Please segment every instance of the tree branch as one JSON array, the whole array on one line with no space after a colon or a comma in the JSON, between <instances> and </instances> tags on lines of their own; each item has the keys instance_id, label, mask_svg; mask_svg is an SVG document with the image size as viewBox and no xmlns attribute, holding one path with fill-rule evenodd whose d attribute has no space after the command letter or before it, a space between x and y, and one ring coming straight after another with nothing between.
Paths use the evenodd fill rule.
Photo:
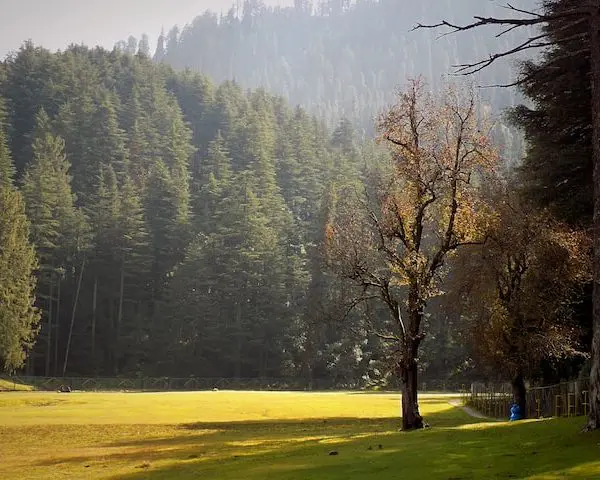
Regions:
<instances>
[{"instance_id":1,"label":"tree branch","mask_svg":"<svg viewBox=\"0 0 600 480\"><path fill-rule=\"evenodd\" d=\"M574 21L560 28L559 31L567 30L588 19L592 12L592 4L576 8L567 9L557 14L546 15L517 8L509 3L503 8L519 13L532 16L534 18L501 18L474 16L474 22L463 25L456 25L445 20L436 24L425 24L419 23L411 30L426 29L433 29L443 27L450 29L445 35L471 30L485 26L503 26L508 27L495 36L500 37L520 27L540 25L559 20L575 17ZM584 37L588 34L576 35L559 40L547 41L538 41L548 36L544 33L532 37L514 48L491 55L488 59L472 63L455 65L457 75L470 75L476 73L486 68L497 60L526 50L544 48L554 45L571 41L579 37ZM516 82L505 86L513 86L523 82Z\"/></svg>"}]
</instances>

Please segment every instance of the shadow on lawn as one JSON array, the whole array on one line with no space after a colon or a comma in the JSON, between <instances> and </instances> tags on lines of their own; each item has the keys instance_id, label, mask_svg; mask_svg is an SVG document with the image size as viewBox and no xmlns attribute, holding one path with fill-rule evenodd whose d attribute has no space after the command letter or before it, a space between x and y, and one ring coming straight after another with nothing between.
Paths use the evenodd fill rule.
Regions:
<instances>
[{"instance_id":1,"label":"shadow on lawn","mask_svg":"<svg viewBox=\"0 0 600 480\"><path fill-rule=\"evenodd\" d=\"M579 434L581 420L566 419L525 422L514 424L486 422L468 417L462 410L454 408L429 415L425 418L434 428L409 433L398 432L399 418L360 419L350 418L332 418L317 420L261 421L187 424L176 427L176 434L170 437L116 442L104 445L118 450L114 454L102 455L102 462L121 461L131 464L133 472L111 478L120 480L205 478L216 479L359 479L383 478L390 479L442 479L449 480L521 478L538 475L542 478L600 478L599 446L600 434ZM91 458L72 457L56 460L56 463L89 462ZM579 472L574 468L585 465Z\"/></svg>"}]
</instances>

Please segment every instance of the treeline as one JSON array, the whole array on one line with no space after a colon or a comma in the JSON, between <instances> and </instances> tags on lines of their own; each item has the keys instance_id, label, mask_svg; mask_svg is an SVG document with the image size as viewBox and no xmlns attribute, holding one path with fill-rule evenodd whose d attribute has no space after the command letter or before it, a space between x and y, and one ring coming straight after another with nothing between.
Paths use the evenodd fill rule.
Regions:
<instances>
[{"instance_id":1,"label":"treeline","mask_svg":"<svg viewBox=\"0 0 600 480\"><path fill-rule=\"evenodd\" d=\"M391 317L384 304L350 282L366 272L362 259L346 278L334 274L323 245L338 219L351 219L366 203L349 209L348 197L371 190L371 200L377 198L373 175L399 153L359 138L350 120L340 120L330 130L325 120L260 89L246 90L234 80L215 85L206 76L150 59L147 39L132 40L111 51L74 46L59 54L28 44L0 65L0 356L4 370L53 375L153 375L219 377L268 377L327 378L338 384L397 382L397 343L386 331ZM593 214L589 61L581 25L551 25L544 33L557 44L537 62L524 63L522 90L534 104L513 109L512 120L528 138L527 156L519 167L481 182L482 195L495 209L483 231L495 237L465 256L451 254L441 267L446 280L428 294L426 312L418 311L425 336L419 338L419 378L465 382L473 378L558 380L577 375L588 355L591 336L591 283L587 277L587 240ZM367 4L362 3L325 14L303 13L307 22L344 22ZM292 10L268 10L257 6L256 22L284 15L299 19L304 7L298 5ZM390 271L392 291L403 299L392 306L405 308L405 291L393 282L397 271ZM235 29L254 28L243 14L230 17ZM184 46L185 30L174 45L164 47L165 56ZM445 213L422 218L433 223L445 220ZM482 121L488 108L476 105L476 117ZM391 1L371 5L371 9L391 9ZM345 240L369 246L358 234ZM227 24L206 15L219 31ZM466 226L478 215L465 215Z\"/></svg>"},{"instance_id":2,"label":"treeline","mask_svg":"<svg viewBox=\"0 0 600 480\"><path fill-rule=\"evenodd\" d=\"M0 343L3 367L10 372L23 367L30 373L84 375L144 374L179 376L320 376L359 375L357 365L369 360L355 351L364 341L324 322L331 299L341 294L334 280L322 272L320 238L337 186L356 182L369 159L378 156L377 149L358 145L350 122L342 121L332 133L314 117L261 90L245 91L233 81L214 86L206 77L189 72L177 73L163 64L156 65L142 53L135 55L76 46L55 54L28 43L0 66L2 109L0 162L3 187L1 253L22 248L22 264L16 272L13 263L2 270L3 303L0 307L0 336L11 330L13 343ZM29 315L10 313L11 302L24 302L35 283L35 309L29 304ZM35 344L25 365L23 352L31 342ZM9 229L18 225L20 240ZM34 266L35 279L28 274Z\"/></svg>"},{"instance_id":3,"label":"treeline","mask_svg":"<svg viewBox=\"0 0 600 480\"><path fill-rule=\"evenodd\" d=\"M484 59L493 51L519 43L524 32L508 32L496 39L495 32L473 31L458 35L440 37L434 30L413 30L417 22L436 23L441 18L451 21L470 17L474 11L482 15L492 15L495 7L492 3L473 0L457 2L433 0L411 3L394 0L364 0L356 1L334 0L314 2L297 0L292 7L268 7L257 0L245 0L220 15L208 12L198 16L186 26L175 26L158 38L154 61L167 63L179 70L189 68L221 81L235 79L248 88L262 87L283 97L294 105L299 104L332 126L341 118L347 118L370 136L374 133L374 122L379 112L392 102L395 89L409 78L424 75L436 89L442 85L441 79L452 71L453 66L471 58ZM501 123L500 114L504 108L514 106L522 100L516 89L495 89L482 91L482 100L490 105ZM522 157L523 144L519 132L503 123L498 125L495 132L497 142L510 158L516 160ZM474 81L482 86L511 83L513 76L512 63L504 62L486 69ZM119 48L131 52L148 50L148 40L143 36L138 47L135 38L131 37L128 42L119 42ZM535 2L521 2L519 6L526 8Z\"/></svg>"}]
</instances>

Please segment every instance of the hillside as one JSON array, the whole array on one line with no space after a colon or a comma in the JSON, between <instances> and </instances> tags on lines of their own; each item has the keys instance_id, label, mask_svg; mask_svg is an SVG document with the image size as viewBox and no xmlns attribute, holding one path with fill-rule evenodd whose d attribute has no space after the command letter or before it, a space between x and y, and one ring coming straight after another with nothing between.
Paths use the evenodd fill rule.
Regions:
<instances>
[{"instance_id":1,"label":"hillside","mask_svg":"<svg viewBox=\"0 0 600 480\"><path fill-rule=\"evenodd\" d=\"M436 23L443 19L453 22L462 23L471 19L473 14L488 15L502 13L498 2L425 0L421 2L401 2L394 0L347 2L326 2L314 5L300 0L292 8L269 8L256 1L246 1L241 8L232 8L227 15L220 17L209 12L197 17L183 28L173 27L166 36L159 38L154 60L168 62L176 69L189 68L203 73L218 81L235 79L246 87L262 87L283 97L291 103L301 105L333 126L341 116L350 119L369 133L373 133L373 120L384 106L391 101L395 89L410 77L422 75L436 87L442 78L453 72L454 65L484 58L491 53L516 44L526 32L520 30L497 37L498 29L480 29L455 35L440 36L440 30L412 30L417 23ZM477 85L505 84L514 80L514 63L501 61L471 79ZM521 101L515 89L494 89L481 90L483 100L491 105L496 117L505 109ZM520 154L519 136L502 128L503 132L500 140L513 156ZM519 7L532 7L533 0L517 2Z\"/></svg>"}]
</instances>

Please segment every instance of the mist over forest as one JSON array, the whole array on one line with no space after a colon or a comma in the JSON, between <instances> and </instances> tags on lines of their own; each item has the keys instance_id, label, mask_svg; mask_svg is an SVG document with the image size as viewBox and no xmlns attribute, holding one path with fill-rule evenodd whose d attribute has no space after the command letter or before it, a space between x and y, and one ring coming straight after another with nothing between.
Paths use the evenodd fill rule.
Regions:
<instances>
[{"instance_id":1,"label":"mist over forest","mask_svg":"<svg viewBox=\"0 0 600 480\"><path fill-rule=\"evenodd\" d=\"M506 13L498 2L425 0L420 2L335 0L319 3L298 0L290 7L267 7L255 0L246 0L218 14L207 11L179 26L167 26L157 39L134 32L111 49L77 44L55 52L27 40L0 64L0 117L1 251L0 277L7 287L0 309L0 354L5 371L50 376L153 376L217 378L264 378L305 387L398 386L397 341L402 318L419 305L419 383L458 385L481 379L502 380L498 364L512 365L519 376L543 383L577 376L585 363L592 337L590 273L582 266L577 274L564 264L586 265L584 233L591 223L592 197L588 86L579 79L569 78L573 102L568 108L543 93L565 91L560 81L551 85L539 49L496 60L473 76L456 75L457 67L515 47L540 32L535 25L512 29L485 27L444 35L444 29L413 27L445 21L455 25ZM409 172L393 181L393 161L417 154L400 141L407 87L419 77L413 100L431 122L446 120L427 132L433 138L446 128L445 152L465 148L467 136L475 147L463 154L489 155L463 172L449 167L427 181ZM416 206L397 200L397 217L434 205L429 213L408 221L420 237L409 241L394 226L385 227L391 198L422 183ZM540 326L549 329L534 353L502 344L500 331L511 337ZM463 112L465 98L472 98L463 137L454 138L452 111ZM449 171L470 186L465 191L433 185ZM507 280L518 292L508 300L499 279L519 261L518 278ZM362 191L379 204L365 218L356 213L369 202L353 203ZM348 270L341 257L354 248L364 261ZM406 266L419 257L431 268L431 279ZM575 73L590 67L585 56L559 68ZM463 231L448 229L446 244L440 226L456 216ZM503 89L536 67L546 74ZM383 178L404 186L383 198ZM435 204L454 190L456 208ZM443 140L436 140L427 159L442 155ZM360 241L355 246L342 244L335 232ZM395 251L400 259L376 258L375 252ZM559 282L543 276L565 267ZM442 257L426 257L441 240ZM415 286L416 301L408 292L424 277L430 284ZM375 245L376 231L392 243ZM491 357L478 349L484 344L499 355ZM536 9L535 1L523 1L518 8ZM501 259L516 252L523 256L503 264ZM367 233L369 218L380 228ZM480 286L469 285L468 278L480 278Z\"/></svg>"},{"instance_id":2,"label":"mist over forest","mask_svg":"<svg viewBox=\"0 0 600 480\"><path fill-rule=\"evenodd\" d=\"M442 35L439 31L427 29L413 30L418 23L432 24L444 19L452 23L471 18L473 14L492 15L500 10L498 2L428 0L415 2L377 1L312 3L298 0L292 8L266 7L259 2L239 2L225 14L203 13L183 26L173 26L158 38L153 59L165 62L179 70L188 69L201 72L217 82L235 79L246 88L263 87L325 120L332 128L341 117L351 120L360 131L372 136L376 118L393 99L394 91L411 77L424 76L433 88L438 88L444 80L471 83L478 86L506 85L515 82L518 70L518 62L528 58L526 53L494 64L472 77L453 77L456 65L485 58L493 52L507 49L524 41L535 28L520 29L495 37L502 30L494 28L469 31L455 35ZM525 100L516 88L485 88L480 91L481 100L490 107L494 121L502 124L497 129L498 141L506 150L506 156L516 160L522 153L522 139L517 130L507 126L502 116L505 109ZM135 51L135 39L129 39L133 43L120 42L119 49ZM533 7L534 1L520 2L522 8Z\"/></svg>"}]
</instances>

